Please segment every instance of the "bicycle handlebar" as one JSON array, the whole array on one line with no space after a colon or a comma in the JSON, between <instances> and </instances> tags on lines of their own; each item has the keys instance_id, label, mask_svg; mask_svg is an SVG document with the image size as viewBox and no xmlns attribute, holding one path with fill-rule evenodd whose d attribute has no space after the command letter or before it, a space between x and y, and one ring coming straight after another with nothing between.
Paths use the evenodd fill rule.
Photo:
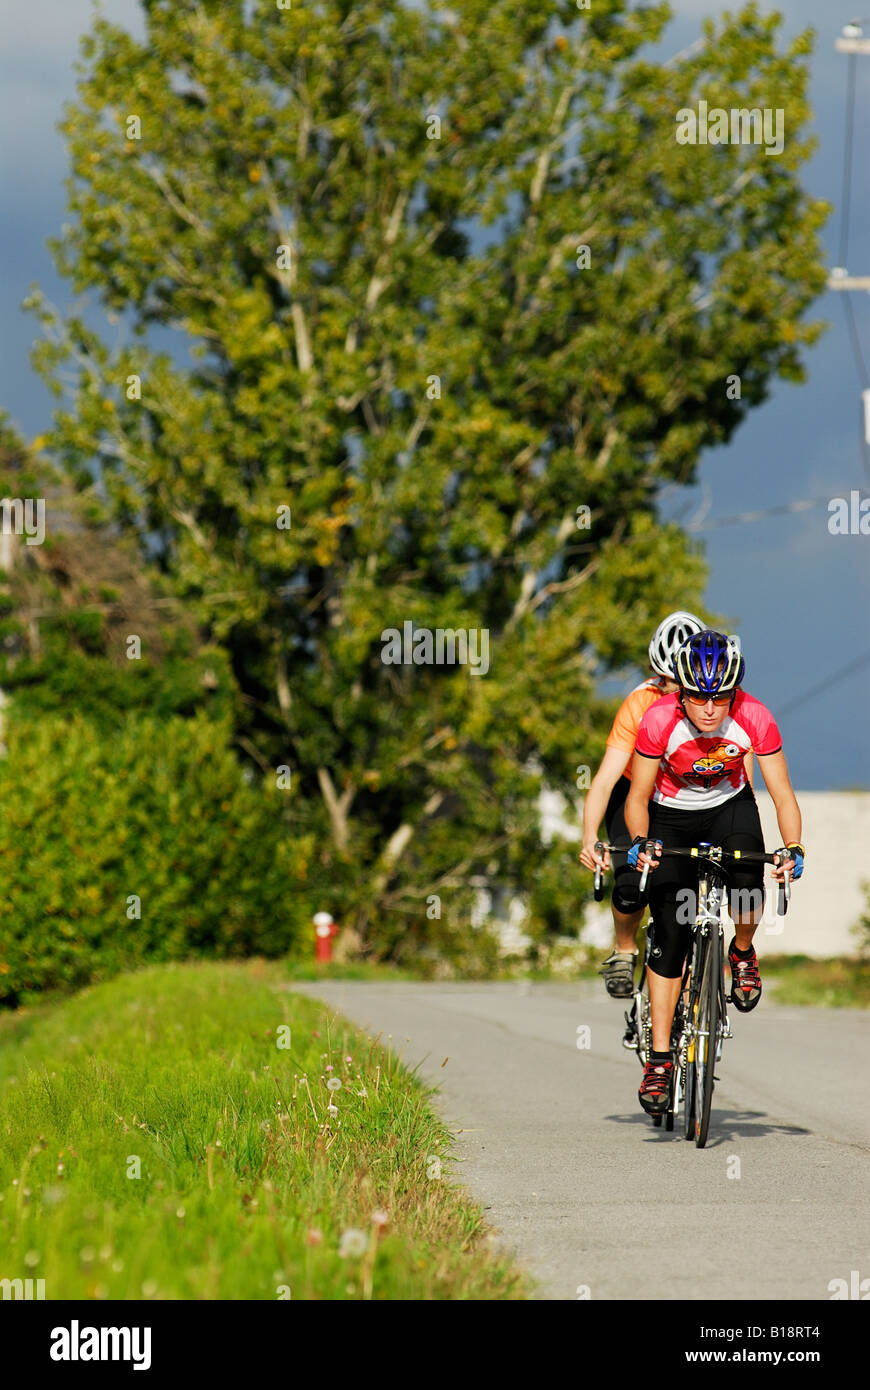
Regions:
<instances>
[{"instance_id":1,"label":"bicycle handlebar","mask_svg":"<svg viewBox=\"0 0 870 1390\"><path fill-rule=\"evenodd\" d=\"M753 851L727 850L721 847L703 843L697 846L681 847L663 847L660 856L686 857L698 860L704 859L713 864L719 864L723 857L751 862L760 862L778 865L783 862L783 850L770 853ZM777 907L777 916L785 916L790 898L791 874L785 870L783 883L779 884ZM601 868L596 866L593 892L596 901L601 901L603 894ZM610 851L626 848L613 845L607 842L597 841L595 847L596 851L606 850ZM639 887L640 893L645 889L650 867L647 863L642 872ZM654 854L656 839L647 838L643 852L649 855Z\"/></svg>"},{"instance_id":2,"label":"bicycle handlebar","mask_svg":"<svg viewBox=\"0 0 870 1390\"><path fill-rule=\"evenodd\" d=\"M698 860L705 859L708 863L718 864L724 856L736 860L767 863L777 866L790 856L780 850L770 853L753 851L727 850L717 846L703 844L691 847L673 847L663 848L660 856L686 857ZM777 916L784 916L787 912L791 889L791 874L787 869L784 873L783 882L778 885L777 906ZM641 891L643 891L650 865L646 865L641 879ZM647 845L656 842L647 840Z\"/></svg>"}]
</instances>

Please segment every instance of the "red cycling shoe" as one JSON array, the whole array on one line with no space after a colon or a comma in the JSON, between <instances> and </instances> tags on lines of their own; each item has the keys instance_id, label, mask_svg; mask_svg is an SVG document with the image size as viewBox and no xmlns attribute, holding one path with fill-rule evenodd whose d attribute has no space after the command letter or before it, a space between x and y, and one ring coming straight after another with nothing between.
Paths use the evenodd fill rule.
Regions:
<instances>
[{"instance_id":1,"label":"red cycling shoe","mask_svg":"<svg viewBox=\"0 0 870 1390\"><path fill-rule=\"evenodd\" d=\"M732 988L731 999L737 1009L742 1012L748 1012L756 1006L762 994L762 981L759 973L757 956L753 947L749 958L742 958L736 954L734 941L732 941L728 955L732 976Z\"/></svg>"},{"instance_id":2,"label":"red cycling shoe","mask_svg":"<svg viewBox=\"0 0 870 1390\"><path fill-rule=\"evenodd\" d=\"M645 1064L643 1079L638 1094L641 1105L648 1114L660 1114L667 1110L670 1100L671 1087L673 1072L673 1062L669 1060L665 1061L650 1061Z\"/></svg>"}]
</instances>

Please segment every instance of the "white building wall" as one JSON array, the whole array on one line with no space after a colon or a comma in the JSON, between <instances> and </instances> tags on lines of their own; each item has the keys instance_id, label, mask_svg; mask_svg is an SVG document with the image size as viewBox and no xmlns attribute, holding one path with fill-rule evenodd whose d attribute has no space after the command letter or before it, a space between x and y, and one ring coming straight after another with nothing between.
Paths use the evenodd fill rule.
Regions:
<instances>
[{"instance_id":1,"label":"white building wall","mask_svg":"<svg viewBox=\"0 0 870 1390\"><path fill-rule=\"evenodd\" d=\"M856 954L859 940L853 929L868 906L861 880L870 881L870 792L796 792L803 819L803 841L807 850L807 863L803 877L794 887L786 917L776 917L776 889L769 892L764 918L755 938L757 954L801 954L818 958ZM565 821L568 804L560 794L545 789L540 798L543 836L546 842L555 834L562 834L568 841L579 842L579 827ZM588 907L580 935L582 942L604 949L612 944L612 921L609 905L609 889L613 879L608 875L605 902ZM506 949L522 950L522 902L514 897L508 907L509 922L500 920L505 917L504 907L495 914ZM781 839L771 798L759 790L757 797L767 851L780 847ZM493 905L490 897L484 912Z\"/></svg>"},{"instance_id":2,"label":"white building wall","mask_svg":"<svg viewBox=\"0 0 870 1390\"><path fill-rule=\"evenodd\" d=\"M852 929L868 906L861 880L870 881L870 792L796 792L803 819L802 835L808 858L802 879L794 885L786 917L776 917L776 889L769 890L762 924L754 939L758 955L770 954L805 955L818 958L857 954L858 938ZM581 940L604 948L612 943L612 919L608 901L588 910ZM767 852L777 849L782 842L771 797L760 791L756 793ZM769 884L769 869L764 877Z\"/></svg>"},{"instance_id":3,"label":"white building wall","mask_svg":"<svg viewBox=\"0 0 870 1390\"><path fill-rule=\"evenodd\" d=\"M758 953L802 954L818 957L856 954L859 939L851 930L867 907L867 899L860 883L870 880L870 792L800 792L796 792L803 819L802 839L807 851L806 869L800 881L794 885L788 911L780 934L775 936L766 922L756 936ZM758 791L757 796L766 847L770 852L782 843L771 797Z\"/></svg>"}]
</instances>

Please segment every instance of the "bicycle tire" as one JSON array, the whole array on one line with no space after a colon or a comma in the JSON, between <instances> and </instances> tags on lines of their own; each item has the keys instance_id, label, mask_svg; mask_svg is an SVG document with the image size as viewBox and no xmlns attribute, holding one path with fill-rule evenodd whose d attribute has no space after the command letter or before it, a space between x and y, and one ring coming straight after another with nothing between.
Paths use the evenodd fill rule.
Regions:
<instances>
[{"instance_id":1,"label":"bicycle tire","mask_svg":"<svg viewBox=\"0 0 870 1390\"><path fill-rule=\"evenodd\" d=\"M692 1025L693 1037L687 1047L683 1076L684 1138L689 1141L695 1139L696 1103L697 1096L696 1053L696 1040L698 1017L698 1002L706 955L704 938L696 937L694 941L689 984L684 1016L687 1026Z\"/></svg>"},{"instance_id":2,"label":"bicycle tire","mask_svg":"<svg viewBox=\"0 0 870 1390\"><path fill-rule=\"evenodd\" d=\"M696 1087L694 1065L687 1064L684 1074L682 1102L684 1107L684 1139L693 1140L695 1133Z\"/></svg>"},{"instance_id":3,"label":"bicycle tire","mask_svg":"<svg viewBox=\"0 0 870 1390\"><path fill-rule=\"evenodd\" d=\"M695 1136L696 1147L703 1148L707 1140L714 1083L715 1058L718 1030L722 964L722 936L721 927L711 934L705 954L704 970L698 1005L698 1035L695 1050L697 1083L696 1098L697 1110Z\"/></svg>"}]
</instances>

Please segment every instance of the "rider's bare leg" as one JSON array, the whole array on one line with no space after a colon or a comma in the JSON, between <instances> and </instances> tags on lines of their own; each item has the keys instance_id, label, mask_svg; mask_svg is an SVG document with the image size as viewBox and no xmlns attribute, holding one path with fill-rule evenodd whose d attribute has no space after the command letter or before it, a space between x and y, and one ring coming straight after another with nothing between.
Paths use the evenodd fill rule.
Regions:
<instances>
[{"instance_id":1,"label":"rider's bare leg","mask_svg":"<svg viewBox=\"0 0 870 1390\"><path fill-rule=\"evenodd\" d=\"M753 938L762 917L762 909L754 909L740 914L734 918L735 943L738 950L747 950L752 946Z\"/></svg>"},{"instance_id":2,"label":"rider's bare leg","mask_svg":"<svg viewBox=\"0 0 870 1390\"><path fill-rule=\"evenodd\" d=\"M649 969L647 975L649 990L652 1027L652 1050L667 1053L670 1049L671 1029L675 1010L680 991L681 977L670 978L657 975Z\"/></svg>"}]
</instances>

